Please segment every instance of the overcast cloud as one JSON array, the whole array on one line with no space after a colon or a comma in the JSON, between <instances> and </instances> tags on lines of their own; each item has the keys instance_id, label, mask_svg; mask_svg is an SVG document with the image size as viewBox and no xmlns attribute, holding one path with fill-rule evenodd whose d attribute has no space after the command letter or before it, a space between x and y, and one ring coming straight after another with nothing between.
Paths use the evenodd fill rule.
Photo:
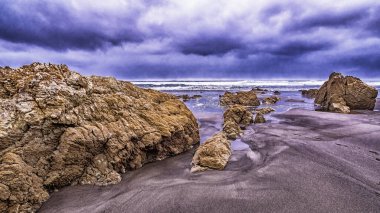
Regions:
<instances>
[{"instance_id":1,"label":"overcast cloud","mask_svg":"<svg viewBox=\"0 0 380 213\"><path fill-rule=\"evenodd\" d=\"M164 0L117 0L97 1L85 0L81 1L67 0L46 1L28 0L5 0L0 2L0 66L8 66L16 67L36 61L68 64L73 69L87 75L110 75L124 79L163 78L294 78L325 78L332 70L367 78L380 78L380 2L359 0L349 1L316 0L312 1L278 1L268 0L262 1L234 0L211 1L199 0L186 1Z\"/></svg>"}]
</instances>

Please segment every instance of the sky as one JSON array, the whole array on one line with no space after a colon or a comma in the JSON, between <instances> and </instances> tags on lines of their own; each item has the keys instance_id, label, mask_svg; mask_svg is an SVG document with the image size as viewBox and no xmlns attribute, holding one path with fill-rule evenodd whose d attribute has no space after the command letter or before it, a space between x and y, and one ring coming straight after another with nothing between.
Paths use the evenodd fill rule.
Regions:
<instances>
[{"instance_id":1,"label":"sky","mask_svg":"<svg viewBox=\"0 0 380 213\"><path fill-rule=\"evenodd\" d=\"M73 0L0 0L0 66L17 67L37 61L40 62L66 64L72 69L86 75L113 76L120 79L229 79L324 79L333 71L365 78L380 79L380 0L374 0L295 0L291 1L283 0L193 0L189 1L167 0L83 0L79 1Z\"/></svg>"}]
</instances>

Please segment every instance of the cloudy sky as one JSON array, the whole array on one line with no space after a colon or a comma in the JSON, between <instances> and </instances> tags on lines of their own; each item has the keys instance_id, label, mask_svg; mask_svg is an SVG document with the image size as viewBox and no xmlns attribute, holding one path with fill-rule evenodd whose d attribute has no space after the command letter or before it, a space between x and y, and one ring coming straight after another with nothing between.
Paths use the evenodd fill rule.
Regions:
<instances>
[{"instance_id":1,"label":"cloudy sky","mask_svg":"<svg viewBox=\"0 0 380 213\"><path fill-rule=\"evenodd\" d=\"M0 66L8 65L15 67L35 61L67 64L73 69L87 75L110 75L122 79L231 78L239 79L298 78L308 78L323 79L333 70L366 78L380 78L380 0L316 0L312 1L302 0L249 0L193 0L189 1L167 0L84 0L80 1L70 0L1 0L0 5Z\"/></svg>"}]
</instances>

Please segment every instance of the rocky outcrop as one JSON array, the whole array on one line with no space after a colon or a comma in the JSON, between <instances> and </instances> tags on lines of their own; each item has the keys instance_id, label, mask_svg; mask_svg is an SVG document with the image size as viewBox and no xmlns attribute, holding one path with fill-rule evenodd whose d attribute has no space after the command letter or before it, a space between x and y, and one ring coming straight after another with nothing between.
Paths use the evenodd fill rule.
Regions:
<instances>
[{"instance_id":1,"label":"rocky outcrop","mask_svg":"<svg viewBox=\"0 0 380 213\"><path fill-rule=\"evenodd\" d=\"M223 132L219 132L207 140L202 144L198 148L195 153L192 160L192 167L191 172L206 171L204 170L210 169L223 170L226 165L231 155L231 142L227 138L226 134Z\"/></svg>"},{"instance_id":2,"label":"rocky outcrop","mask_svg":"<svg viewBox=\"0 0 380 213\"><path fill-rule=\"evenodd\" d=\"M236 139L244 128L249 125L253 122L252 113L245 107L238 105L234 105L226 110L223 116L224 116L224 121L223 130L226 134L229 139Z\"/></svg>"},{"instance_id":3,"label":"rocky outcrop","mask_svg":"<svg viewBox=\"0 0 380 213\"><path fill-rule=\"evenodd\" d=\"M259 112L258 114L257 112L255 118L254 123L265 123L266 121L266 120L263 114Z\"/></svg>"},{"instance_id":4,"label":"rocky outcrop","mask_svg":"<svg viewBox=\"0 0 380 213\"><path fill-rule=\"evenodd\" d=\"M320 110L336 112L344 113L348 113L352 110L373 110L375 106L376 99L378 92L375 88L368 85L363 82L358 78L350 76L346 76L346 77L339 73L332 73L329 78L321 87L318 91L315 99L315 103L319 106Z\"/></svg>"},{"instance_id":5,"label":"rocky outcrop","mask_svg":"<svg viewBox=\"0 0 380 213\"><path fill-rule=\"evenodd\" d=\"M303 96L304 96L308 98L315 98L318 92L318 89L309 89L307 90L301 90L302 97Z\"/></svg>"},{"instance_id":6,"label":"rocky outcrop","mask_svg":"<svg viewBox=\"0 0 380 213\"><path fill-rule=\"evenodd\" d=\"M265 114L268 114L275 111L273 108L269 107L265 107L263 108L259 108L254 110L258 113Z\"/></svg>"},{"instance_id":7,"label":"rocky outcrop","mask_svg":"<svg viewBox=\"0 0 380 213\"><path fill-rule=\"evenodd\" d=\"M240 91L236 93L232 93L227 91L224 95L220 96L220 105L225 106L232 105L236 104L246 106L258 106L261 104L260 103L259 99L258 99L255 91L253 90L249 91Z\"/></svg>"},{"instance_id":8,"label":"rocky outcrop","mask_svg":"<svg viewBox=\"0 0 380 213\"><path fill-rule=\"evenodd\" d=\"M263 102L266 104L274 104L280 100L281 99L277 96L272 96L264 98Z\"/></svg>"},{"instance_id":9,"label":"rocky outcrop","mask_svg":"<svg viewBox=\"0 0 380 213\"><path fill-rule=\"evenodd\" d=\"M97 77L84 77L77 73L71 71L64 65L58 65L34 63L17 69L0 68L0 212L14 211L19 212L35 211L43 201L47 199L50 190L73 184L91 184L104 185L116 183L121 179L120 174L142 166L146 163L166 158L188 150L195 144L199 143L198 123L190 110L180 101L175 96L148 89L141 89L128 82L118 81L113 78Z\"/></svg>"},{"instance_id":10,"label":"rocky outcrop","mask_svg":"<svg viewBox=\"0 0 380 213\"><path fill-rule=\"evenodd\" d=\"M241 133L244 128L253 123L252 113L245 107L240 105L233 105L226 110L224 114L224 121L223 130L210 138L203 144L199 146L194 156L193 156L191 173L192 172L204 171L208 169L213 169L222 170L226 165L231 154L231 140L235 140Z\"/></svg>"}]
</instances>

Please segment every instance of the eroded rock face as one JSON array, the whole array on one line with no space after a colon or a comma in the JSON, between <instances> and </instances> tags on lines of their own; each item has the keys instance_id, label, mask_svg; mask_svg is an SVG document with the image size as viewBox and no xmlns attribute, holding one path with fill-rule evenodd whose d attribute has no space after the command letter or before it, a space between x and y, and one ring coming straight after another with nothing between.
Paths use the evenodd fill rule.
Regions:
<instances>
[{"instance_id":1,"label":"eroded rock face","mask_svg":"<svg viewBox=\"0 0 380 213\"><path fill-rule=\"evenodd\" d=\"M225 106L232 105L236 104L246 106L258 106L261 104L260 103L259 99L258 99L255 91L253 90L249 91L240 91L236 93L232 93L227 91L225 94L220 97L220 105Z\"/></svg>"},{"instance_id":2,"label":"eroded rock face","mask_svg":"<svg viewBox=\"0 0 380 213\"><path fill-rule=\"evenodd\" d=\"M332 73L329 78L329 80L324 83L319 90L315 99L315 104L319 105L322 110L335 112L348 113L352 110L372 110L374 109L378 92L376 89L368 85L363 82L358 78L350 76L346 76L346 77L339 73Z\"/></svg>"},{"instance_id":3,"label":"eroded rock face","mask_svg":"<svg viewBox=\"0 0 380 213\"><path fill-rule=\"evenodd\" d=\"M191 172L195 172L202 171L209 169L223 170L227 163L231 155L231 142L227 138L226 134L223 132L219 132L207 140L202 144L198 148L195 153L192 160L192 167Z\"/></svg>"},{"instance_id":4,"label":"eroded rock face","mask_svg":"<svg viewBox=\"0 0 380 213\"><path fill-rule=\"evenodd\" d=\"M281 99L277 96L272 96L264 98L263 102L266 104L274 104L280 100Z\"/></svg>"},{"instance_id":5,"label":"eroded rock face","mask_svg":"<svg viewBox=\"0 0 380 213\"><path fill-rule=\"evenodd\" d=\"M301 90L302 96L304 96L308 98L315 98L318 92L318 89L311 89L307 90Z\"/></svg>"},{"instance_id":6,"label":"eroded rock face","mask_svg":"<svg viewBox=\"0 0 380 213\"><path fill-rule=\"evenodd\" d=\"M48 199L48 190L74 184L90 184L105 185L119 182L121 178L120 174L140 167L146 163L158 160L184 152L199 142L198 123L189 109L179 100L175 96L147 89L141 89L127 82L119 81L113 78L97 77L84 77L77 73L71 71L64 65L57 65L34 63L15 70L8 68L0 68L0 208L0 212L13 211L35 211L44 200Z\"/></svg>"},{"instance_id":7,"label":"eroded rock face","mask_svg":"<svg viewBox=\"0 0 380 213\"><path fill-rule=\"evenodd\" d=\"M242 130L240 129L244 128L253 122L253 119L252 114L246 107L239 105L233 105L233 106L227 109L224 114L224 121L223 130L226 134L229 139L235 139L238 137Z\"/></svg>"}]
</instances>

